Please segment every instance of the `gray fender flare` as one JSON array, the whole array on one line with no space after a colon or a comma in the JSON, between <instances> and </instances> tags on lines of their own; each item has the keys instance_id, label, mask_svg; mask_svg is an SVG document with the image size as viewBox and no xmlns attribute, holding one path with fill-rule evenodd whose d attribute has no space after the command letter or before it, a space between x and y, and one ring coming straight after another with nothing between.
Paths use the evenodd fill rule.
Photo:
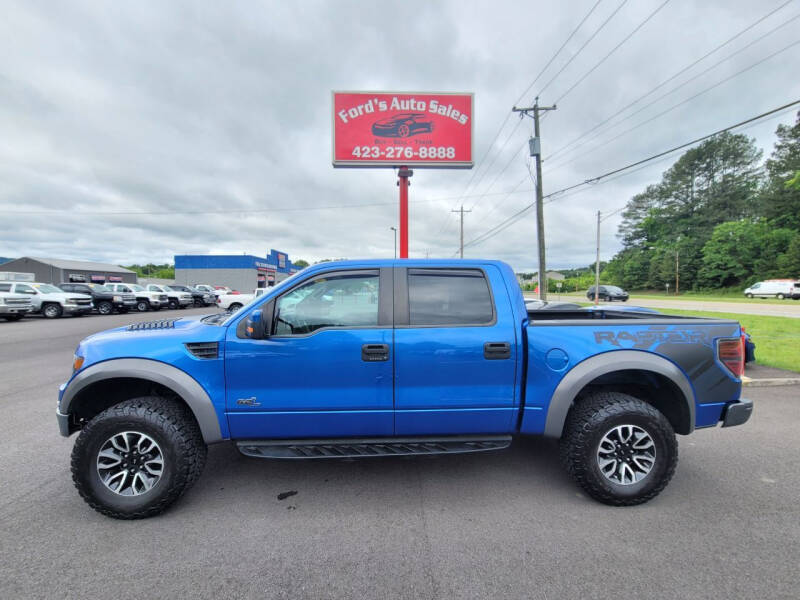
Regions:
<instances>
[{"instance_id":1,"label":"gray fender flare","mask_svg":"<svg viewBox=\"0 0 800 600\"><path fill-rule=\"evenodd\" d=\"M655 372L668 378L681 390L690 415L690 431L694 431L695 417L695 397L692 386L684 374L675 364L664 358L644 351L626 350L616 350L593 356L572 368L563 378L555 390L549 405L544 434L548 437L560 438L568 412L580 390L593 380L602 375L623 370L642 370Z\"/></svg>"},{"instance_id":2,"label":"gray fender flare","mask_svg":"<svg viewBox=\"0 0 800 600\"><path fill-rule=\"evenodd\" d=\"M124 358L111 360L95 364L78 373L64 391L61 401L60 412L64 414L70 414L72 401L84 388L99 381L116 378L135 378L155 382L172 390L184 400L196 418L206 444L223 440L218 418L210 397L200 384L185 372L171 365L157 361L145 359Z\"/></svg>"}]
</instances>

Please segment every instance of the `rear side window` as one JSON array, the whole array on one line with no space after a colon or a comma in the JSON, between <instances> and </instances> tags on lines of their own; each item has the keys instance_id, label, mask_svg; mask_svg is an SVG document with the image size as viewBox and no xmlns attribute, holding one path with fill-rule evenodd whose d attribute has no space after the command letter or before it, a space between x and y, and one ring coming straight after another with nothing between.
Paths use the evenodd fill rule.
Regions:
<instances>
[{"instance_id":1,"label":"rear side window","mask_svg":"<svg viewBox=\"0 0 800 600\"><path fill-rule=\"evenodd\" d=\"M0 284L0 292L10 292L11 290L11 284Z\"/></svg>"},{"instance_id":2,"label":"rear side window","mask_svg":"<svg viewBox=\"0 0 800 600\"><path fill-rule=\"evenodd\" d=\"M482 271L475 269L410 269L408 273L409 313L409 325L414 326L453 325L483 325L492 323L494 319L493 305L488 284Z\"/></svg>"}]
</instances>

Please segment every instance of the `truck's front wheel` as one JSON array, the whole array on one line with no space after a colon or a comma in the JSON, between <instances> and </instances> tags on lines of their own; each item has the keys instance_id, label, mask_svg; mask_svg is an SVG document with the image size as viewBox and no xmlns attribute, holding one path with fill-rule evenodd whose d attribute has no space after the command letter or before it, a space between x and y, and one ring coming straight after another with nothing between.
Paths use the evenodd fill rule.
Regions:
<instances>
[{"instance_id":1,"label":"truck's front wheel","mask_svg":"<svg viewBox=\"0 0 800 600\"><path fill-rule=\"evenodd\" d=\"M673 476L677 463L677 442L673 428L664 415L647 403L626 394L615 392L600 392L587 397L571 409L561 441L561 456L569 474L593 498L607 504L621 506L640 504L652 499L661 492Z\"/></svg>"},{"instance_id":2,"label":"truck's front wheel","mask_svg":"<svg viewBox=\"0 0 800 600\"><path fill-rule=\"evenodd\" d=\"M134 519L152 516L163 511L183 494L199 476L205 463L207 450L198 426L186 407L166 399L152 396L129 400L111 407L93 418L80 434L73 448L71 466L74 482L82 498L98 512L118 519Z\"/></svg>"}]
</instances>

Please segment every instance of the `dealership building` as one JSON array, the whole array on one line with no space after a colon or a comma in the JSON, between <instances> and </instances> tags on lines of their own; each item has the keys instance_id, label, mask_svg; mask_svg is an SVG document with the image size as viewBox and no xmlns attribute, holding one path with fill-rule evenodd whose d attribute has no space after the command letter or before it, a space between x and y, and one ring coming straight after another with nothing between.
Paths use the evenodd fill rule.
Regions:
<instances>
[{"instance_id":1,"label":"dealership building","mask_svg":"<svg viewBox=\"0 0 800 600\"><path fill-rule=\"evenodd\" d=\"M272 249L265 257L250 255L175 255L175 283L181 285L189 285L202 284L224 286L240 291L247 291L258 288L270 287L301 269L294 266L286 253Z\"/></svg>"},{"instance_id":2,"label":"dealership building","mask_svg":"<svg viewBox=\"0 0 800 600\"><path fill-rule=\"evenodd\" d=\"M116 265L104 263L33 257L22 257L0 265L0 271L4 272L27 273L33 273L33 281L58 285L65 282L108 283L114 282L125 283L137 283L137 276L136 272Z\"/></svg>"}]
</instances>

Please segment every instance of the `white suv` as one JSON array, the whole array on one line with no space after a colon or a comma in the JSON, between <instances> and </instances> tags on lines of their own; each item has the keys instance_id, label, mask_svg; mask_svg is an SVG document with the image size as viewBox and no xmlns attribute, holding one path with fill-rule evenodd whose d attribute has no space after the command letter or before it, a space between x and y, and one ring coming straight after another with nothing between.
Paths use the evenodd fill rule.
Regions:
<instances>
[{"instance_id":1,"label":"white suv","mask_svg":"<svg viewBox=\"0 0 800 600\"><path fill-rule=\"evenodd\" d=\"M47 318L58 318L65 314L77 316L82 316L91 312L93 308L91 296L65 292L51 284L32 282L12 282L3 286L10 285L10 292L15 294L29 296L33 312L40 313Z\"/></svg>"},{"instance_id":2,"label":"white suv","mask_svg":"<svg viewBox=\"0 0 800 600\"><path fill-rule=\"evenodd\" d=\"M105 286L118 293L132 293L136 296L137 304L137 311L144 312L151 309L155 311L159 310L168 306L168 297L163 292L151 291L146 290L143 286L136 284L128 284L112 283Z\"/></svg>"}]
</instances>

